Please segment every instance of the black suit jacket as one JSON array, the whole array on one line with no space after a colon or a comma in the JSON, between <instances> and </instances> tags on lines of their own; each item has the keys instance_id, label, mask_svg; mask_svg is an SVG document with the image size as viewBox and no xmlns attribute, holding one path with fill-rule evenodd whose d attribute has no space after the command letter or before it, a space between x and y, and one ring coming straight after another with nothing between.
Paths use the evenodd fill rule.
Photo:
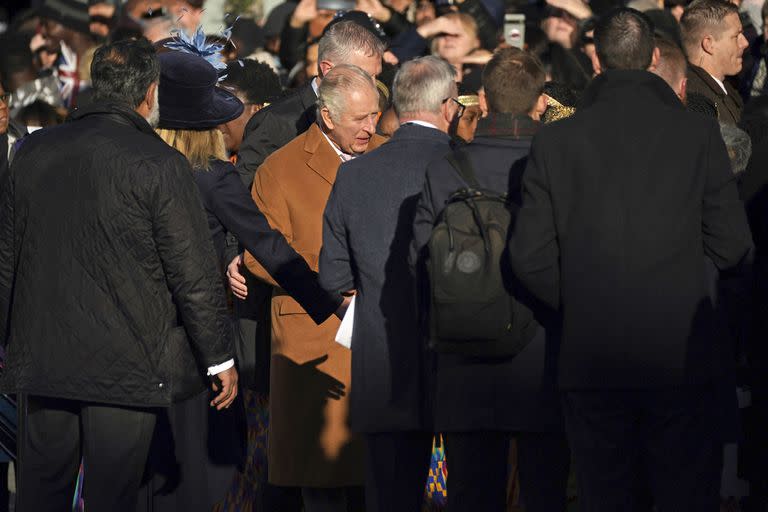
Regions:
<instances>
[{"instance_id":1,"label":"black suit jacket","mask_svg":"<svg viewBox=\"0 0 768 512\"><path fill-rule=\"evenodd\" d=\"M289 142L297 136L305 132L316 120L316 101L317 97L311 85L312 79L307 84L258 112L251 118L246 126L243 140L238 153L237 170L244 184L250 188L257 169L269 155Z\"/></svg>"},{"instance_id":2,"label":"black suit jacket","mask_svg":"<svg viewBox=\"0 0 768 512\"><path fill-rule=\"evenodd\" d=\"M584 95L582 108L574 117L546 126L535 138L523 181L523 203L509 247L515 273L534 294L562 312L563 335L559 364L560 385L565 388L645 388L697 382L723 374L728 357L721 341L727 338L718 328L708 287L707 256L721 270L737 266L751 255L752 240L717 123L685 111L671 89L659 77L644 71L609 71L595 79Z\"/></svg>"}]
</instances>

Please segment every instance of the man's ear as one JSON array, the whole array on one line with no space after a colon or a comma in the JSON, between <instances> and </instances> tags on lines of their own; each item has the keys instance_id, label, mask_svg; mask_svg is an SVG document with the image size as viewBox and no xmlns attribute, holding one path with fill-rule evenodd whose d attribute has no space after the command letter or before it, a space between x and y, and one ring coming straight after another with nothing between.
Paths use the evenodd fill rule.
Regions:
<instances>
[{"instance_id":1,"label":"man's ear","mask_svg":"<svg viewBox=\"0 0 768 512\"><path fill-rule=\"evenodd\" d=\"M548 96L542 92L538 98L535 104L533 111L531 112L531 116L533 119L538 121L546 110L548 106Z\"/></svg>"},{"instance_id":2,"label":"man's ear","mask_svg":"<svg viewBox=\"0 0 768 512\"><path fill-rule=\"evenodd\" d=\"M453 101L444 101L441 106L441 114L443 118L449 125L454 119L455 110L453 108Z\"/></svg>"},{"instance_id":3,"label":"man's ear","mask_svg":"<svg viewBox=\"0 0 768 512\"><path fill-rule=\"evenodd\" d=\"M678 88L680 90L676 91L676 92L681 101L685 104L686 103L687 95L687 78L683 78L680 82Z\"/></svg>"},{"instance_id":4,"label":"man's ear","mask_svg":"<svg viewBox=\"0 0 768 512\"><path fill-rule=\"evenodd\" d=\"M712 55L714 52L714 38L710 35L705 35L701 42L701 47L703 51L707 54Z\"/></svg>"},{"instance_id":5,"label":"man's ear","mask_svg":"<svg viewBox=\"0 0 768 512\"><path fill-rule=\"evenodd\" d=\"M158 82L153 82L149 87L145 96L144 101L146 104L148 109L151 111L154 106L157 95Z\"/></svg>"},{"instance_id":6,"label":"man's ear","mask_svg":"<svg viewBox=\"0 0 768 512\"><path fill-rule=\"evenodd\" d=\"M333 63L330 62L326 60L322 60L324 61L318 61L318 76L322 79L333 67Z\"/></svg>"},{"instance_id":7,"label":"man's ear","mask_svg":"<svg viewBox=\"0 0 768 512\"><path fill-rule=\"evenodd\" d=\"M660 51L658 47L654 47L652 54L652 58L651 63L648 69L648 71L654 72L657 68L660 60Z\"/></svg>"},{"instance_id":8,"label":"man's ear","mask_svg":"<svg viewBox=\"0 0 768 512\"><path fill-rule=\"evenodd\" d=\"M600 74L601 74L602 70L601 64L597 55L597 52L594 52L591 57L592 65L595 77L596 76Z\"/></svg>"},{"instance_id":9,"label":"man's ear","mask_svg":"<svg viewBox=\"0 0 768 512\"><path fill-rule=\"evenodd\" d=\"M334 124L329 111L327 107L323 107L320 111L321 118L324 126L330 130L334 130Z\"/></svg>"},{"instance_id":10,"label":"man's ear","mask_svg":"<svg viewBox=\"0 0 768 512\"><path fill-rule=\"evenodd\" d=\"M488 108L487 99L485 91L481 88L478 92L479 103L483 116L484 117L488 115Z\"/></svg>"}]
</instances>

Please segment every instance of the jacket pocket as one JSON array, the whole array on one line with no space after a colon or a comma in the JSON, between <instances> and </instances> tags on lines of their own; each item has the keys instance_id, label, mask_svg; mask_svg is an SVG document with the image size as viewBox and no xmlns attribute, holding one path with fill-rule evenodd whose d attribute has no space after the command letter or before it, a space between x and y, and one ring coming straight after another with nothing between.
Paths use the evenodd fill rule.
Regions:
<instances>
[{"instance_id":1,"label":"jacket pocket","mask_svg":"<svg viewBox=\"0 0 768 512\"><path fill-rule=\"evenodd\" d=\"M291 297L286 295L287 296L280 296L273 299L279 301L277 310L279 316L298 314L302 314L307 315L306 311Z\"/></svg>"}]
</instances>

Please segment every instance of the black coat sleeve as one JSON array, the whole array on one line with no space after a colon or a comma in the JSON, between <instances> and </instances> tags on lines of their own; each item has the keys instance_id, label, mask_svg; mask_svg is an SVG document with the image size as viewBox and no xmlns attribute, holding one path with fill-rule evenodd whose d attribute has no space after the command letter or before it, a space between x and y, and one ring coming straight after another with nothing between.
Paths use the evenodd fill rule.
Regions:
<instances>
[{"instance_id":1,"label":"black coat sleeve","mask_svg":"<svg viewBox=\"0 0 768 512\"><path fill-rule=\"evenodd\" d=\"M284 289L303 307L316 323L321 324L338 308L342 299L337 295L330 295L319 286L317 273L313 272L304 259L290 246L281 233L271 228L268 222L231 167L223 171L210 191L209 204L214 213L228 231L236 236L245 250L252 254L277 282Z\"/></svg>"},{"instance_id":2,"label":"black coat sleeve","mask_svg":"<svg viewBox=\"0 0 768 512\"><path fill-rule=\"evenodd\" d=\"M244 137L239 150L236 168L243 184L249 189L252 185L255 173L258 168L269 155L289 142L296 136L296 128L283 116L275 115L269 107L258 112L251 118L246 126Z\"/></svg>"},{"instance_id":3,"label":"black coat sleeve","mask_svg":"<svg viewBox=\"0 0 768 512\"><path fill-rule=\"evenodd\" d=\"M550 191L550 186L545 159L546 152L539 137L535 137L526 169L523 176L523 201L516 220L509 243L509 252L513 271L526 288L533 293L536 297L555 309L559 309L560 287L559 246Z\"/></svg>"},{"instance_id":4,"label":"black coat sleeve","mask_svg":"<svg viewBox=\"0 0 768 512\"><path fill-rule=\"evenodd\" d=\"M735 178L732 173L726 148L715 123L711 123L707 151L703 154L702 165L706 166L706 178L703 202L702 227L705 253L721 271L751 263L754 247L746 216L745 208L739 197Z\"/></svg>"},{"instance_id":5,"label":"black coat sleeve","mask_svg":"<svg viewBox=\"0 0 768 512\"><path fill-rule=\"evenodd\" d=\"M0 306L0 345L6 346L10 319L15 267L14 228L14 190L12 174L7 168L6 160L6 168L0 175Z\"/></svg>"},{"instance_id":6,"label":"black coat sleeve","mask_svg":"<svg viewBox=\"0 0 768 512\"><path fill-rule=\"evenodd\" d=\"M225 290L221 281L216 257L200 196L187 161L179 154L156 162L150 174L155 177L148 192L148 208L152 219L153 237L163 268L168 286L188 337L201 366L208 367L219 364L234 357L232 328L226 307Z\"/></svg>"},{"instance_id":7,"label":"black coat sleeve","mask_svg":"<svg viewBox=\"0 0 768 512\"><path fill-rule=\"evenodd\" d=\"M341 172L339 173L328 200L323 217L323 242L319 258L320 282L322 287L332 293L342 293L355 288L352 259L348 243L346 222L343 211L343 194L340 190L340 185L343 181Z\"/></svg>"}]
</instances>

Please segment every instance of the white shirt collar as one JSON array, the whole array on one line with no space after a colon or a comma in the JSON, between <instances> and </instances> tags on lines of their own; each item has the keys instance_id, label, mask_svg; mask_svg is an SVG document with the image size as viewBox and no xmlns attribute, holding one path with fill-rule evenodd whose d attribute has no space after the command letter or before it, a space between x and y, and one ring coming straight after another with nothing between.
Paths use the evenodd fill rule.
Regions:
<instances>
[{"instance_id":1,"label":"white shirt collar","mask_svg":"<svg viewBox=\"0 0 768 512\"><path fill-rule=\"evenodd\" d=\"M409 124L413 124L429 128L431 128L439 130L439 128L435 125L431 123L425 121L417 120L411 120L401 124L404 125Z\"/></svg>"},{"instance_id":2,"label":"white shirt collar","mask_svg":"<svg viewBox=\"0 0 768 512\"><path fill-rule=\"evenodd\" d=\"M311 86L316 96L318 96L319 85L318 82L318 77L314 77L311 81Z\"/></svg>"},{"instance_id":3,"label":"white shirt collar","mask_svg":"<svg viewBox=\"0 0 768 512\"><path fill-rule=\"evenodd\" d=\"M321 133L323 133L324 137L340 158L342 162L345 162L354 159L358 155L353 155L344 153L338 147L328 136L325 132L324 133L321 128Z\"/></svg>"},{"instance_id":4,"label":"white shirt collar","mask_svg":"<svg viewBox=\"0 0 768 512\"><path fill-rule=\"evenodd\" d=\"M711 78L717 83L726 95L728 95L728 93L725 87L724 82L718 79L710 74Z\"/></svg>"}]
</instances>

